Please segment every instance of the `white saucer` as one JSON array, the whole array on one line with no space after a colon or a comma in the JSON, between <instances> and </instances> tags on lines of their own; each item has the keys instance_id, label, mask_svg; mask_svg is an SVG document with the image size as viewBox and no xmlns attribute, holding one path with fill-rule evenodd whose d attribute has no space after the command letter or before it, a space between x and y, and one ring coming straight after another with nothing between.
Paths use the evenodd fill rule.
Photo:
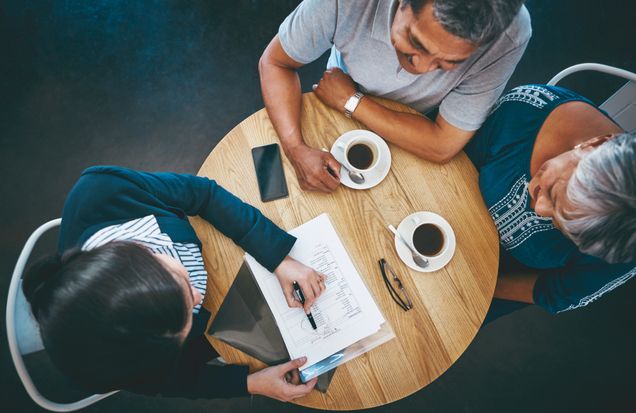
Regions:
<instances>
[{"instance_id":1,"label":"white saucer","mask_svg":"<svg viewBox=\"0 0 636 413\"><path fill-rule=\"evenodd\" d=\"M333 144L331 148L330 153L335 157L338 162L343 163L343 159L339 159L342 152L335 147L340 141L346 145L351 139L362 135L373 141L378 145L380 152L380 160L374 168L364 173L365 182L361 184L354 183L350 178L346 170L342 166L340 172L340 180L343 185L353 189L369 189L379 184L387 176L391 166L391 154L388 146L382 138L373 132L366 130L351 130L340 136Z\"/></svg>"},{"instance_id":2,"label":"white saucer","mask_svg":"<svg viewBox=\"0 0 636 413\"><path fill-rule=\"evenodd\" d=\"M405 240L410 241L410 236L416 225L413 221L415 218L419 224L426 223L433 223L441 228L448 244L446 250L441 254L437 256L428 258L429 264L426 268L422 268L416 265L412 258L411 253L401 240L394 236L395 248L400 258L407 266L416 271L421 272L431 272L436 271L444 267L450 261L454 254L456 247L456 238L453 230L449 223L441 216L432 212L420 211L412 214L403 219L401 223L398 225L397 230Z\"/></svg>"}]
</instances>

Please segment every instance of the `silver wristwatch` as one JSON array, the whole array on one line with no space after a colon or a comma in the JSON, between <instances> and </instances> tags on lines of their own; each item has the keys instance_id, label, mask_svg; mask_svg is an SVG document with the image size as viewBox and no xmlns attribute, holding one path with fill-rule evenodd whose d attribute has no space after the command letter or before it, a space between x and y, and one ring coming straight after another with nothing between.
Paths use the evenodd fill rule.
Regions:
<instances>
[{"instance_id":1,"label":"silver wristwatch","mask_svg":"<svg viewBox=\"0 0 636 413\"><path fill-rule=\"evenodd\" d=\"M355 94L350 97L347 101L344 106L345 111L345 115L349 118L351 118L353 113L356 109L360 102L364 94L360 92L356 92Z\"/></svg>"}]
</instances>

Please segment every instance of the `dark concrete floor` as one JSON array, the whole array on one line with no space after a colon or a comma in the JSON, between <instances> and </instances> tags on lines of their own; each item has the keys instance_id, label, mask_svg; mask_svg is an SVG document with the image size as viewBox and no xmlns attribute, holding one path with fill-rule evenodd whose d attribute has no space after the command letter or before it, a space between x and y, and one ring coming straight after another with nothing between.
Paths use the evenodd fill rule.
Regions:
<instances>
[{"instance_id":1,"label":"dark concrete floor","mask_svg":"<svg viewBox=\"0 0 636 413\"><path fill-rule=\"evenodd\" d=\"M262 107L257 71L258 58L285 16L299 1L238 0L234 1L12 0L0 2L0 158L1 188L0 291L5 297L13 264L29 233L42 222L60 216L65 195L82 169L92 164L117 164L140 169L195 173L214 145L238 122ZM636 285L633 281L586 308L554 317L533 307L496 321L482 330L460 360L430 386L401 401L373 410L379 412L611 411L636 411L635 383L636 314L633 304ZM509 86L546 80L568 65L589 61L605 63L636 71L634 2L613 0L527 0L533 19L534 37ZM86 409L91 412L232 411L300 411L306 409L261 398L220 401L196 401L157 399L121 393ZM12 366L2 328L1 353L2 412L39 411L25 393ZM578 75L564 83L599 103L622 82L599 75ZM304 91L319 78L326 57L302 70Z\"/></svg>"}]
</instances>

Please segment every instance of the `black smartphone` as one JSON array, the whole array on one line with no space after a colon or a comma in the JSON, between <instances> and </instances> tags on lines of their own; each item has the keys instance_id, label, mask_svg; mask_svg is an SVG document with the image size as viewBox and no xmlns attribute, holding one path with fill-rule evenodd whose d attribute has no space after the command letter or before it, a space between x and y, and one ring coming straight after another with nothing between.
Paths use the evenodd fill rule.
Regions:
<instances>
[{"instance_id":1,"label":"black smartphone","mask_svg":"<svg viewBox=\"0 0 636 413\"><path fill-rule=\"evenodd\" d=\"M252 153L259 189L261 200L265 202L286 197L288 193L280 152L279 145L275 143L267 145L252 148Z\"/></svg>"}]
</instances>

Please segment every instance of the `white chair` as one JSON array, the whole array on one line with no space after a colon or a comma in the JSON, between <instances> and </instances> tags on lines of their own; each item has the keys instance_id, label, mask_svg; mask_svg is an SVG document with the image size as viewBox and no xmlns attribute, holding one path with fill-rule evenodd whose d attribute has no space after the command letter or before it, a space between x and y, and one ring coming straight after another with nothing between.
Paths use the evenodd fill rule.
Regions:
<instances>
[{"instance_id":1,"label":"white chair","mask_svg":"<svg viewBox=\"0 0 636 413\"><path fill-rule=\"evenodd\" d=\"M41 407L48 410L58 412L68 412L81 409L109 396L118 391L114 391L106 394L98 394L70 403L59 403L48 400L39 392L26 368L23 357L28 354L44 350L44 346L40 334L38 325L32 313L29 305L22 291L22 275L29 257L38 239L47 231L60 225L62 219L54 219L42 225L34 231L27 241L21 252L13 273L9 289L6 312L6 324L8 341L11 355L18 374L29 396Z\"/></svg>"},{"instance_id":2,"label":"white chair","mask_svg":"<svg viewBox=\"0 0 636 413\"><path fill-rule=\"evenodd\" d=\"M572 66L560 72L549 81L547 85L554 85L565 77L573 73L584 71L595 71L609 74L626 79L628 82L604 102L600 107L603 110L617 123L625 130L631 132L636 131L636 74L628 71L610 66L594 63L584 63Z\"/></svg>"}]
</instances>

